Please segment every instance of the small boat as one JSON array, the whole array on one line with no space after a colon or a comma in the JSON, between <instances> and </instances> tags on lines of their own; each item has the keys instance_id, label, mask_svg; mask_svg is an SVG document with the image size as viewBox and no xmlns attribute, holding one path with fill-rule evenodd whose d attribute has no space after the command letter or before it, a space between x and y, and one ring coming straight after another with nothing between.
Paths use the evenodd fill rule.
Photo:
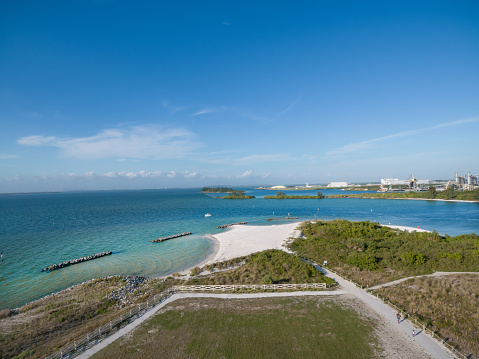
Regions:
<instances>
[{"instance_id":1,"label":"small boat","mask_svg":"<svg viewBox=\"0 0 479 359\"><path fill-rule=\"evenodd\" d=\"M210 217L213 216L209 213L206 213L205 216L206 217Z\"/></svg>"}]
</instances>

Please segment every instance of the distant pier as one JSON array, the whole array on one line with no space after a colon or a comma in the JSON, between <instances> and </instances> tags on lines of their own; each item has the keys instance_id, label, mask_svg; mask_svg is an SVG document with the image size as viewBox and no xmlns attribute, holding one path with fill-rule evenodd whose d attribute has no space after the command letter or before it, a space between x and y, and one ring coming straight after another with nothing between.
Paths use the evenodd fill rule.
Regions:
<instances>
[{"instance_id":1,"label":"distant pier","mask_svg":"<svg viewBox=\"0 0 479 359\"><path fill-rule=\"evenodd\" d=\"M283 218L271 218L267 219L268 221L277 220L287 220L294 219L298 219L298 217L285 217Z\"/></svg>"},{"instance_id":2,"label":"distant pier","mask_svg":"<svg viewBox=\"0 0 479 359\"><path fill-rule=\"evenodd\" d=\"M152 243L160 242L175 238L181 237L185 236L190 235L193 233L191 232L184 232L182 233L165 237L157 238L156 240L152 240Z\"/></svg>"},{"instance_id":3,"label":"distant pier","mask_svg":"<svg viewBox=\"0 0 479 359\"><path fill-rule=\"evenodd\" d=\"M236 222L238 223L234 223L223 225L218 226L215 228L222 229L220 228L225 228L235 225L243 225L248 223L246 222Z\"/></svg>"},{"instance_id":4,"label":"distant pier","mask_svg":"<svg viewBox=\"0 0 479 359\"><path fill-rule=\"evenodd\" d=\"M76 259L67 261L49 266L41 270L42 272L47 271L52 271L58 269L59 269L72 265L88 261L106 256L111 255L113 251L108 251L104 252L98 253L92 255L83 257Z\"/></svg>"}]
</instances>

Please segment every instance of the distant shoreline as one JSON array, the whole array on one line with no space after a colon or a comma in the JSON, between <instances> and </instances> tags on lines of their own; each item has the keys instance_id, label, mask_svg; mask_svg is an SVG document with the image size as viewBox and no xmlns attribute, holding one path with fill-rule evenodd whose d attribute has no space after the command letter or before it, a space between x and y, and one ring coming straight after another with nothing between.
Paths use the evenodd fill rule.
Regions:
<instances>
[{"instance_id":1,"label":"distant shoreline","mask_svg":"<svg viewBox=\"0 0 479 359\"><path fill-rule=\"evenodd\" d=\"M430 201L435 201L450 202L471 203L479 203L479 201L461 200L453 200L439 199L417 198L397 198L375 197L329 197L325 196L325 199L368 199L389 200L409 200Z\"/></svg>"}]
</instances>

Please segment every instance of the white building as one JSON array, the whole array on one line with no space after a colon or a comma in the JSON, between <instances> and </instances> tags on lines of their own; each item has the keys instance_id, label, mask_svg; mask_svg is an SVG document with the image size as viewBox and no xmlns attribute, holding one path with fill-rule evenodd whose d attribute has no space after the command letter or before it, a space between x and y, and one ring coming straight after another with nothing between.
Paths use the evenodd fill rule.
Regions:
<instances>
[{"instance_id":1,"label":"white building","mask_svg":"<svg viewBox=\"0 0 479 359\"><path fill-rule=\"evenodd\" d=\"M329 187L336 187L334 188L341 187L348 187L349 185L349 183L345 182L331 182L326 186Z\"/></svg>"}]
</instances>

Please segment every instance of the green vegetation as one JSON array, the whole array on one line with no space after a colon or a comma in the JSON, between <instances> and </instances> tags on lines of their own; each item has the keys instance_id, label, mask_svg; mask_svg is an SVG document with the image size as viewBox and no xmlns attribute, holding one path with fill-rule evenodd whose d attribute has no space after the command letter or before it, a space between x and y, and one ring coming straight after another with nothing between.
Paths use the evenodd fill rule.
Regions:
<instances>
[{"instance_id":1,"label":"green vegetation","mask_svg":"<svg viewBox=\"0 0 479 359\"><path fill-rule=\"evenodd\" d=\"M232 190L231 194L227 196L221 197L217 197L215 198L228 199L251 199L255 198L255 197L251 195L247 195L243 194L246 192L239 190Z\"/></svg>"},{"instance_id":2,"label":"green vegetation","mask_svg":"<svg viewBox=\"0 0 479 359\"><path fill-rule=\"evenodd\" d=\"M378 284L404 277L441 271L479 271L479 258L476 253L479 248L479 236L475 234L466 234L453 237L446 236L442 237L436 232L408 232L390 228L366 221L362 222L352 222L338 219L330 222L320 221L314 223L306 222L302 225L302 237L295 239L290 246L298 254L312 259L320 264L327 260L328 266L336 268L340 273L365 286Z\"/></svg>"},{"instance_id":3,"label":"green vegetation","mask_svg":"<svg viewBox=\"0 0 479 359\"><path fill-rule=\"evenodd\" d=\"M296 358L376 358L374 347L377 342L373 330L375 322L361 315L354 309L357 303L338 298L332 299L315 297L313 298L269 298L225 300L208 298L179 300L169 304L166 310L155 316L135 330L135 332L116 341L98 353L92 358L156 358L163 356L170 358Z\"/></svg>"},{"instance_id":4,"label":"green vegetation","mask_svg":"<svg viewBox=\"0 0 479 359\"><path fill-rule=\"evenodd\" d=\"M448 343L459 345L459 349L468 353L472 353L475 357L479 357L479 342L478 338L479 328L479 287L477 283L479 276L470 274L461 274L459 275L449 275L441 277L422 277L411 279L394 286L382 288L374 291L415 317L422 322L427 324L428 328L438 333L442 338L449 338Z\"/></svg>"},{"instance_id":5,"label":"green vegetation","mask_svg":"<svg viewBox=\"0 0 479 359\"><path fill-rule=\"evenodd\" d=\"M248 256L225 262L214 263L205 267L206 270L223 269L233 267L233 269L189 280L184 284L267 284L272 283L276 284L285 283L325 283L331 286L335 286L336 282L325 276L311 265L303 261L298 257L279 250L272 249L257 253Z\"/></svg>"},{"instance_id":6,"label":"green vegetation","mask_svg":"<svg viewBox=\"0 0 479 359\"><path fill-rule=\"evenodd\" d=\"M123 304L107 297L108 294L125 286L126 281L120 277L110 277L90 281L21 307L16 314L3 310L0 319L0 358L22 357L35 358L42 358L69 344L121 315L140 303L144 302L153 295L178 282L170 280L163 281L151 279L139 286L134 293L127 294Z\"/></svg>"},{"instance_id":7,"label":"green vegetation","mask_svg":"<svg viewBox=\"0 0 479 359\"><path fill-rule=\"evenodd\" d=\"M224 187L203 187L201 190L202 193L229 193L233 192L233 190L232 188Z\"/></svg>"},{"instance_id":8,"label":"green vegetation","mask_svg":"<svg viewBox=\"0 0 479 359\"><path fill-rule=\"evenodd\" d=\"M283 192L279 191L278 192L276 196L264 196L264 199L320 199L324 198L324 196L321 191L317 193L317 196L307 195L287 195Z\"/></svg>"},{"instance_id":9,"label":"green vegetation","mask_svg":"<svg viewBox=\"0 0 479 359\"><path fill-rule=\"evenodd\" d=\"M457 191L452 188L439 192L435 187L431 186L427 192L412 192L396 193L398 192L390 193L372 193L327 195L326 198L368 198L391 199L435 199L452 200L475 201L479 201L479 189L472 191Z\"/></svg>"}]
</instances>

